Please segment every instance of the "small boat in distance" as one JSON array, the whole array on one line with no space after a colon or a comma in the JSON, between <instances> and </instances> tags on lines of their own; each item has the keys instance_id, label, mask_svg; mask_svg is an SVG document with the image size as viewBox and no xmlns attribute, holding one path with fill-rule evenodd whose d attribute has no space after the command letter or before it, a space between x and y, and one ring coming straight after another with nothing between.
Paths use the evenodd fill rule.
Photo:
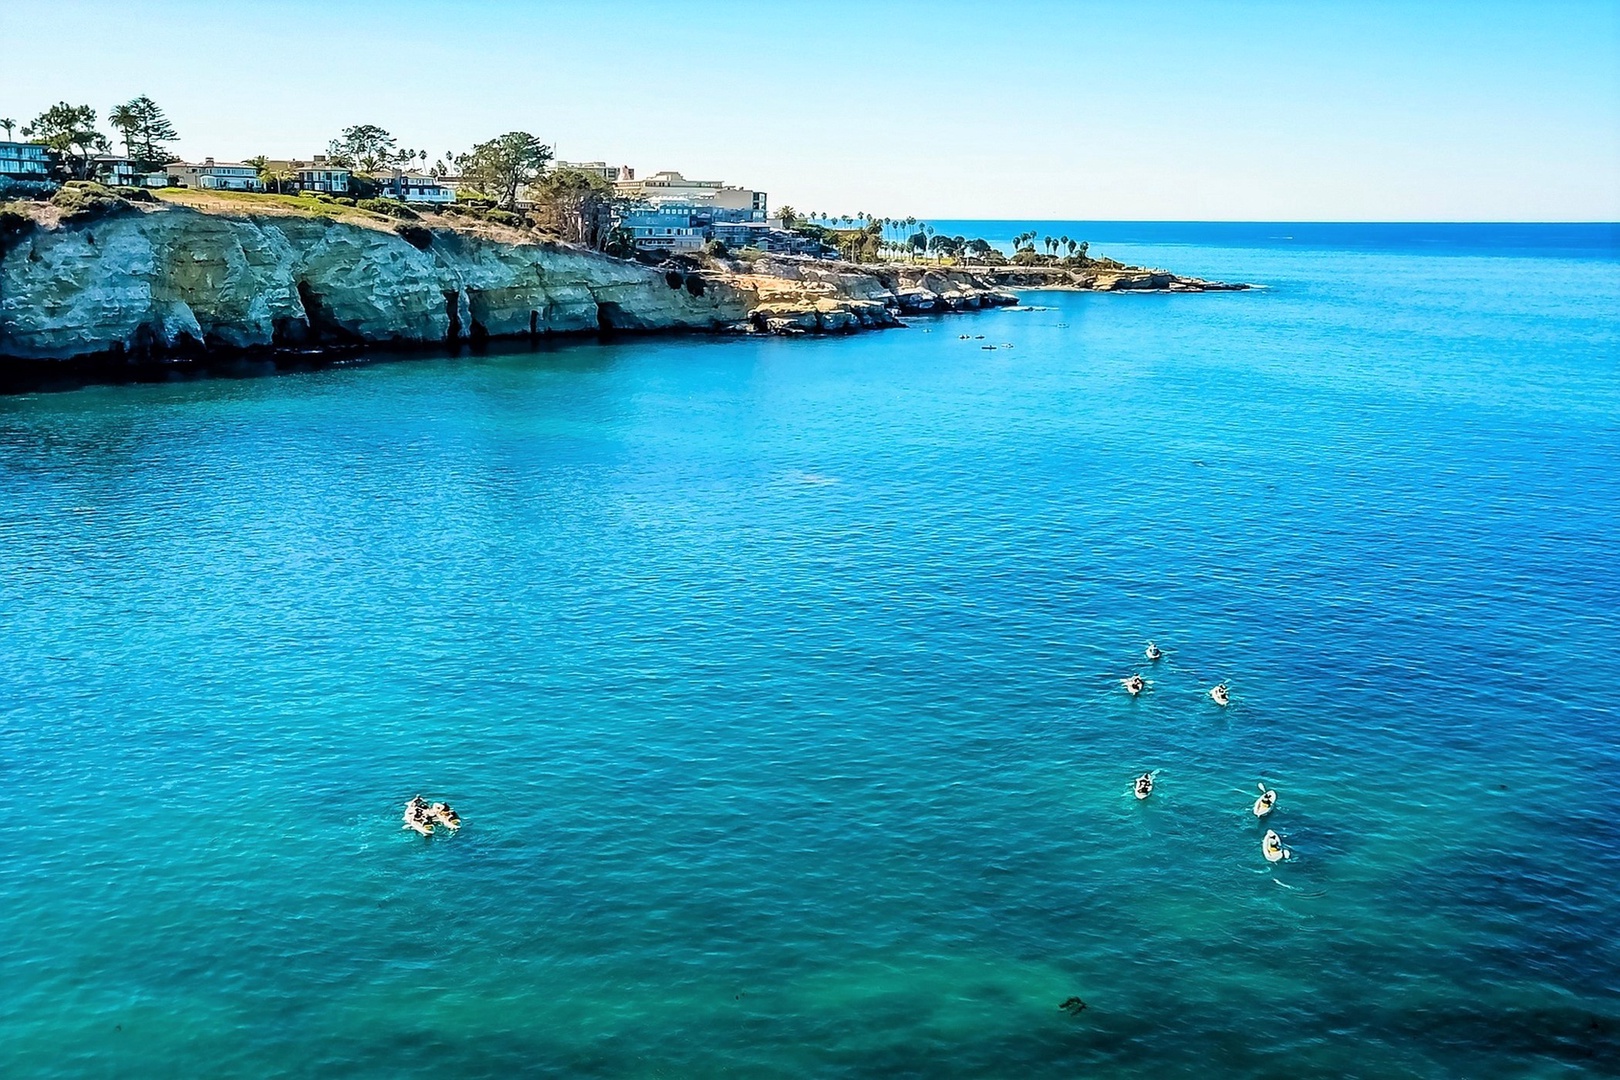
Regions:
<instances>
[{"instance_id":1,"label":"small boat in distance","mask_svg":"<svg viewBox=\"0 0 1620 1080\"><path fill-rule=\"evenodd\" d=\"M1134 697L1140 694L1145 687L1145 681L1140 674L1135 674L1121 681L1122 686L1130 696Z\"/></svg>"},{"instance_id":2,"label":"small boat in distance","mask_svg":"<svg viewBox=\"0 0 1620 1080\"><path fill-rule=\"evenodd\" d=\"M1224 707L1229 704L1229 687L1223 682L1218 684L1209 691L1210 698L1218 705Z\"/></svg>"},{"instance_id":3,"label":"small boat in distance","mask_svg":"<svg viewBox=\"0 0 1620 1080\"><path fill-rule=\"evenodd\" d=\"M1154 783L1153 773L1143 773L1134 781L1134 794L1136 799L1143 800L1152 794Z\"/></svg>"},{"instance_id":4,"label":"small boat in distance","mask_svg":"<svg viewBox=\"0 0 1620 1080\"><path fill-rule=\"evenodd\" d=\"M1267 861L1273 863L1291 858L1291 851L1284 848L1278 834L1274 831L1268 830L1263 840L1262 846L1263 854Z\"/></svg>"},{"instance_id":5,"label":"small boat in distance","mask_svg":"<svg viewBox=\"0 0 1620 1080\"><path fill-rule=\"evenodd\" d=\"M1163 656L1162 652L1153 641L1149 640L1144 651L1144 654L1147 660L1156 662Z\"/></svg>"},{"instance_id":6,"label":"small boat in distance","mask_svg":"<svg viewBox=\"0 0 1620 1080\"><path fill-rule=\"evenodd\" d=\"M1276 790L1268 789L1261 782L1258 786L1261 793L1253 805L1253 813L1257 818L1266 816L1272 811L1277 800Z\"/></svg>"}]
</instances>

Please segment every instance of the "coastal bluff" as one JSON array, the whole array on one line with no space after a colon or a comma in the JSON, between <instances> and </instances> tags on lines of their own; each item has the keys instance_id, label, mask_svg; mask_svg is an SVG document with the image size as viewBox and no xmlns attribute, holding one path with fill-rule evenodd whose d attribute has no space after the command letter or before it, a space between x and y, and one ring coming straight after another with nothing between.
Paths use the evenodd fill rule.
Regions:
<instances>
[{"instance_id":1,"label":"coastal bluff","mask_svg":"<svg viewBox=\"0 0 1620 1080\"><path fill-rule=\"evenodd\" d=\"M62 215L47 205L20 214L13 203L0 231L0 363L181 361L242 354L442 345L478 340L605 332L690 331L796 334L836 333L898 325L902 315L1016 304L1019 299L989 276L956 268L857 265L782 256L717 261L705 269L647 265L509 230L399 224L379 217L208 210L160 202L117 205L93 214ZM1146 277L1124 287L1168 287Z\"/></svg>"}]
</instances>

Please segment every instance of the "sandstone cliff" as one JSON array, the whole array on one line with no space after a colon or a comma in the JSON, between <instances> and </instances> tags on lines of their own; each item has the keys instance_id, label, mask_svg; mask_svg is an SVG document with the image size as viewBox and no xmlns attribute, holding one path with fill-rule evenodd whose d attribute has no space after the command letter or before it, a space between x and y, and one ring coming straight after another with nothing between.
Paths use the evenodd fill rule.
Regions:
<instances>
[{"instance_id":1,"label":"sandstone cliff","mask_svg":"<svg viewBox=\"0 0 1620 1080\"><path fill-rule=\"evenodd\" d=\"M1089 276L1030 270L982 271L902 265L873 267L773 255L703 270L647 266L505 229L409 225L351 210L339 215L279 212L268 202L238 210L157 203L137 206L112 198L62 219L60 208L34 204L0 214L0 361L43 363L88 358L161 360L279 350L318 350L375 345L406 346L588 332L677 330L785 333L836 333L898 324L898 316L1017 303L1002 284L1102 289L1219 287L1157 271L1127 269Z\"/></svg>"},{"instance_id":2,"label":"sandstone cliff","mask_svg":"<svg viewBox=\"0 0 1620 1080\"><path fill-rule=\"evenodd\" d=\"M698 281L563 245L506 243L452 230L421 231L414 244L392 230L309 216L219 215L172 207L126 210L93 220L35 225L13 232L0 259L0 357L63 359L99 353L216 350L378 343L421 344L468 338L623 329L709 329L745 321L757 298L722 281Z\"/></svg>"}]
</instances>

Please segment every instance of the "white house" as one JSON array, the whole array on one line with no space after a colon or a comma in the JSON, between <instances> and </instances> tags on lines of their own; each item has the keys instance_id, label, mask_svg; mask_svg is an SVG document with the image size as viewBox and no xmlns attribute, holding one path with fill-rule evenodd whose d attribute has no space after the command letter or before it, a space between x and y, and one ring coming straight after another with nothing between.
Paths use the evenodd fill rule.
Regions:
<instances>
[{"instance_id":1,"label":"white house","mask_svg":"<svg viewBox=\"0 0 1620 1080\"><path fill-rule=\"evenodd\" d=\"M167 166L168 175L184 187L212 190L260 191L262 187L256 167L245 163L217 162L211 156L200 163L177 162Z\"/></svg>"},{"instance_id":2,"label":"white house","mask_svg":"<svg viewBox=\"0 0 1620 1080\"><path fill-rule=\"evenodd\" d=\"M170 182L168 173L162 169L146 172L138 171L134 162L129 157L114 155L99 155L92 160L92 170L101 181L112 186L165 188Z\"/></svg>"},{"instance_id":3,"label":"white house","mask_svg":"<svg viewBox=\"0 0 1620 1080\"><path fill-rule=\"evenodd\" d=\"M443 183L437 177L419 173L410 173L396 170L390 175L380 175L375 177L380 196L399 199L408 203L447 203L455 201L456 195L454 188Z\"/></svg>"}]
</instances>

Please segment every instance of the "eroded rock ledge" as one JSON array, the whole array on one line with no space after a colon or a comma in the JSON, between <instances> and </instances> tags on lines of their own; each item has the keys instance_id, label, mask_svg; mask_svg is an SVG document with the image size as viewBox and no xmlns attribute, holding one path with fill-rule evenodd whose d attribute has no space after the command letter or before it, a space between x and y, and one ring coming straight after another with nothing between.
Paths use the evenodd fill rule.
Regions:
<instances>
[{"instance_id":1,"label":"eroded rock ledge","mask_svg":"<svg viewBox=\"0 0 1620 1080\"><path fill-rule=\"evenodd\" d=\"M0 239L0 360L35 363L90 358L156 361L287 351L318 352L372 346L424 346L487 339L627 331L701 331L755 333L837 333L899 324L899 316L1017 304L1000 277L962 270L904 266L868 267L773 256L696 271L650 267L562 244L526 241L457 229L394 229L317 216L205 212L178 206L127 206L94 219L58 220L48 214L10 223ZM1143 270L1070 288L1174 288L1185 279Z\"/></svg>"}]
</instances>

